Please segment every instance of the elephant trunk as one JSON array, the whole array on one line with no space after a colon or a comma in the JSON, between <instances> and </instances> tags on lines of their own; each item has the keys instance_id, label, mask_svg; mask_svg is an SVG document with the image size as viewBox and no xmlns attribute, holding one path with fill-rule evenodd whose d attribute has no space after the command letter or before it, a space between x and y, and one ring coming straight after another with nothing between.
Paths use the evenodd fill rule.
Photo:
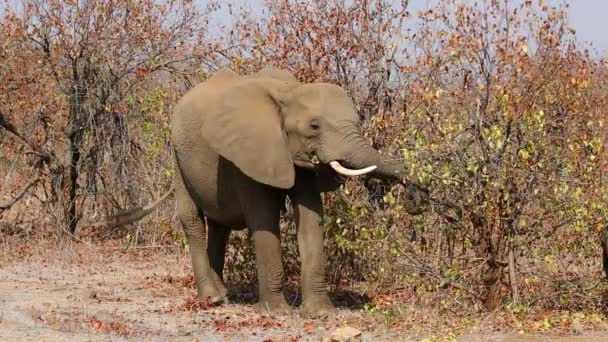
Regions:
<instances>
[{"instance_id":1,"label":"elephant trunk","mask_svg":"<svg viewBox=\"0 0 608 342\"><path fill-rule=\"evenodd\" d=\"M402 183L407 183L406 188L405 208L408 213L413 214L419 214L423 212L429 200L428 190L421 186L417 182L410 177L408 168L399 160L386 158L366 143L357 144L358 149L350 153L349 157L343 159L348 162L351 167L359 169L364 169L373 166L377 166L373 172L373 176L390 181L394 181Z\"/></svg>"},{"instance_id":2,"label":"elephant trunk","mask_svg":"<svg viewBox=\"0 0 608 342\"><path fill-rule=\"evenodd\" d=\"M358 149L350 153L350 155L345 159L353 168L360 169L368 168L372 166L376 166L373 174L377 177L389 180L393 180L400 181L409 176L409 171L400 160L388 159L381 155L381 154L366 143L358 144Z\"/></svg>"}]
</instances>

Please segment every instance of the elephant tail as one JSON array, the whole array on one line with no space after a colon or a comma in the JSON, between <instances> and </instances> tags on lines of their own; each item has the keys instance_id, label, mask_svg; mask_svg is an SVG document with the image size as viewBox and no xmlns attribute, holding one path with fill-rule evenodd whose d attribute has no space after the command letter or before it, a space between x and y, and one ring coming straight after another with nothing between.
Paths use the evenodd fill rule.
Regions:
<instances>
[{"instance_id":1,"label":"elephant tail","mask_svg":"<svg viewBox=\"0 0 608 342\"><path fill-rule=\"evenodd\" d=\"M99 225L108 228L116 228L128 224L133 223L140 220L149 214L162 202L175 190L175 186L173 184L169 190L160 197L147 205L133 208L119 214L110 217L106 220L107 221Z\"/></svg>"}]
</instances>

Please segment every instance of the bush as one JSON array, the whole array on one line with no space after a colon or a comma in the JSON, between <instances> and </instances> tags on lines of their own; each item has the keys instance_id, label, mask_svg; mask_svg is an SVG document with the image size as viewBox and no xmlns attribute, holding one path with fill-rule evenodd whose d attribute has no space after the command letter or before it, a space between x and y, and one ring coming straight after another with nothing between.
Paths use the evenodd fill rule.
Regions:
<instances>
[{"instance_id":1,"label":"bush","mask_svg":"<svg viewBox=\"0 0 608 342\"><path fill-rule=\"evenodd\" d=\"M606 99L605 66L576 45L574 32L567 27L566 6L551 7L524 2L515 5L492 1L458 5L445 1L416 17L417 27L410 36L402 33L405 10L381 1L370 4L366 2L314 1L304 4L288 1L268 1L268 18L240 21L238 33L245 33L242 48L249 46L252 55L234 57L235 65L248 71L269 64L288 68L302 80L326 80L342 84L349 90L365 119L365 132L376 147L403 159L417 178L432 189L433 210L417 218L404 215L401 188L385 189L373 182L351 181L336 193L325 194L327 249L330 259L328 268L332 284L336 286L348 280L365 280L370 291L395 287L419 288L423 285L453 290L454 302L482 303L490 310L502 304L508 292L512 303L537 301L533 283L556 284L565 280L588 279L593 266L570 256L598 257L596 237L607 214L605 207L607 192L605 185ZM555 269L551 279L543 279L547 268ZM366 28L379 35L361 34Z\"/></svg>"},{"instance_id":2,"label":"bush","mask_svg":"<svg viewBox=\"0 0 608 342\"><path fill-rule=\"evenodd\" d=\"M505 304L514 310L528 304L550 307L601 307L601 296L598 234L608 218L608 201L606 144L608 108L607 65L576 41L575 32L567 26L566 4L553 7L541 3L481 0L470 4L439 0L434 8L411 16L404 1L400 6L388 1L320 1L267 0L263 15L242 10L214 39L207 30L208 15L218 8L213 5L201 13L191 3L143 6L138 15L154 24L152 30L135 22L126 33L120 25L93 32L88 41L74 42L53 38L52 54L41 44L50 30L59 30L73 8L50 0L42 1L54 16L41 18L33 6L26 6L25 17L12 11L2 22L0 54L0 89L11 96L0 99L0 132L9 151L0 155L4 171L9 160L25 150L26 177L15 178L15 195L30 193L38 206L60 213L72 234L79 217L96 217L141 200L143 188L152 193L173 177L167 135L167 116L175 100L197 79L203 79L225 65L245 74L269 65L290 70L299 80L336 82L348 90L360 112L365 135L376 148L403 161L418 180L430 188L432 209L416 217L405 214L402 186L388 187L372 180L350 180L336 192L324 194L328 273L333 289L351 284L372 294L398 289L410 290L420 302L431 303L443 309L495 308ZM227 262L230 280L254 280L255 273L250 245L245 234L232 234ZM182 240L170 209L147 220L139 241ZM289 279L300 273L295 229L287 211L282 224L285 262ZM74 48L83 47L78 66L88 77L88 96L73 97L79 79L68 72ZM122 49L123 55L107 54L113 35L144 38ZM93 19L108 6L117 6L114 16L128 10L127 6L100 2L101 12L82 10ZM112 59L129 70L119 81L112 78ZM156 21L158 11L173 12L173 21ZM64 128L80 124L86 122L78 135L69 135ZM169 39L172 33L182 35L183 41ZM136 173L146 164L147 176ZM66 141L72 150L64 159Z\"/></svg>"}]
</instances>

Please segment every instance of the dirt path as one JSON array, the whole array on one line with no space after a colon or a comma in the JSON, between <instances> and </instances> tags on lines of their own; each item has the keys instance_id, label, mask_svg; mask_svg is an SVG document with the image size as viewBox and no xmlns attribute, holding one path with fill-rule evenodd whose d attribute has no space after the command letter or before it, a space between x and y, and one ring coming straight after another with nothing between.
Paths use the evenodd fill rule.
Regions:
<instances>
[{"instance_id":1,"label":"dirt path","mask_svg":"<svg viewBox=\"0 0 608 342\"><path fill-rule=\"evenodd\" d=\"M255 313L249 305L230 304L193 312L179 307L194 296L195 291L184 284L190 273L187 260L176 260L174 256L145 255L137 256L120 254L111 256L107 252L97 255L80 255L49 260L45 258L28 257L20 261L13 261L0 264L0 340L97 341L143 340L152 341L319 341L337 327L347 325L365 329L365 323L358 312L345 310L328 321L310 321L301 319L295 314L273 318ZM380 339L371 332L364 332L362 340L394 340L395 334L389 334Z\"/></svg>"},{"instance_id":2,"label":"dirt path","mask_svg":"<svg viewBox=\"0 0 608 342\"><path fill-rule=\"evenodd\" d=\"M131 253L99 250L64 250L51 257L44 254L33 255L26 253L22 258L9 261L0 259L0 341L120 341L124 340L171 341L320 341L337 327L350 326L363 331L361 341L400 341L419 340L429 336L419 331L404 332L388 330L381 324L372 324L368 315L356 310L341 310L339 314L324 321L302 320L296 313L273 318L255 313L249 305L230 304L198 311L185 310L183 306L194 296L195 290L186 284L190 275L189 260L176 254L150 253L143 252ZM520 336L516 334L482 334L478 332L458 338L464 341L552 341L557 340L546 336ZM561 339L583 342L608 340L608 334L596 334L592 336Z\"/></svg>"}]
</instances>

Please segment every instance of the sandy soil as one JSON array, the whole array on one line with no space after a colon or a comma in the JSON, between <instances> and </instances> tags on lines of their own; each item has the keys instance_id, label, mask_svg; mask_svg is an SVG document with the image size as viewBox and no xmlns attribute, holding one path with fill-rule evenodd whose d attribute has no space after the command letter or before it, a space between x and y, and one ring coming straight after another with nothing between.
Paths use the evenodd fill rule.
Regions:
<instances>
[{"instance_id":1,"label":"sandy soil","mask_svg":"<svg viewBox=\"0 0 608 342\"><path fill-rule=\"evenodd\" d=\"M300 318L295 310L291 315L272 317L254 312L248 304L229 304L197 311L185 308L196 293L191 284L189 259L177 253L159 253L155 250L140 250L133 252L109 248L77 247L69 245L53 247L59 252L47 253L43 251L19 251L22 257L14 258L0 257L0 341L119 341L123 340L172 341L319 341L338 327L350 326L363 331L361 341L400 341L419 340L429 337L419 332L388 330L381 325L370 322L370 316L359 310L341 309L337 315L326 320L308 320ZM608 341L608 332L558 338L547 336L522 336L515 333L489 333L475 332L457 338L463 341Z\"/></svg>"},{"instance_id":2,"label":"sandy soil","mask_svg":"<svg viewBox=\"0 0 608 342\"><path fill-rule=\"evenodd\" d=\"M272 317L254 312L249 304L229 304L197 311L191 311L184 307L193 298L195 291L188 282L191 272L188 258L173 253L167 254L142 251L134 253L89 250L64 252L63 256L50 258L30 255L20 260L13 260L0 263L0 340L95 341L145 340L150 341L319 341L337 327L347 325L364 329L366 325L359 312L346 310L326 321L302 320L295 311L292 315ZM378 340L372 332L364 331L363 340ZM397 334L388 334L379 340L387 340L394 338Z\"/></svg>"}]
</instances>

